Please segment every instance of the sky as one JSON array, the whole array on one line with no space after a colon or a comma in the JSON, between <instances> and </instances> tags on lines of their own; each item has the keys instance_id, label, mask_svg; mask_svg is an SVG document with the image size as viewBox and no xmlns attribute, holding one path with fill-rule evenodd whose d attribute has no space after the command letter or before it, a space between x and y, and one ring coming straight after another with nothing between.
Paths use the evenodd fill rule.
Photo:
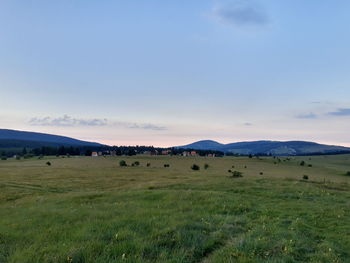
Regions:
<instances>
[{"instance_id":1,"label":"sky","mask_svg":"<svg viewBox=\"0 0 350 263\"><path fill-rule=\"evenodd\" d=\"M123 1L119 0L1 0L0 5L0 128L50 133L115 145L143 145L166 146L183 145L199 140L210 139L225 143L260 140L305 140L323 143L350 146L350 15L350 1L338 0L188 0L184 1L140 0Z\"/></svg>"}]
</instances>

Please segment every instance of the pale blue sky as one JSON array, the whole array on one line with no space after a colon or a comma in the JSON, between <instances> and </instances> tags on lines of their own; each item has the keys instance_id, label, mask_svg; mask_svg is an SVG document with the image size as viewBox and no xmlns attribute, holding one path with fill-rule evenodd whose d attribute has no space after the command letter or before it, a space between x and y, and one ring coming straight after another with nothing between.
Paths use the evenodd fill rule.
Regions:
<instances>
[{"instance_id":1,"label":"pale blue sky","mask_svg":"<svg viewBox=\"0 0 350 263\"><path fill-rule=\"evenodd\" d=\"M45 0L2 0L0 4L0 127L55 133L113 144L143 144L165 146L183 144L202 139L213 139L222 142L265 139L278 140L309 140L326 143L350 145L350 26L350 2L342 0L262 0L136 1L72 0L49 1Z\"/></svg>"}]
</instances>

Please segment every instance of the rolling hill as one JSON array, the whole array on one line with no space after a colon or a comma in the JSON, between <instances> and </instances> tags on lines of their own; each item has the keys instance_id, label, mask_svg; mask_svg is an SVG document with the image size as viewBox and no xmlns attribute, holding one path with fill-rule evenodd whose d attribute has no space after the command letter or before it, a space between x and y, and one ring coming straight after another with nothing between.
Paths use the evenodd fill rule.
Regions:
<instances>
[{"instance_id":1,"label":"rolling hill","mask_svg":"<svg viewBox=\"0 0 350 263\"><path fill-rule=\"evenodd\" d=\"M57 147L61 146L88 147L100 147L104 145L98 143L79 140L72 138L63 136L48 134L33 132L21 131L5 129L0 129L0 149L16 149L25 147L28 148L35 148L45 146Z\"/></svg>"},{"instance_id":2,"label":"rolling hill","mask_svg":"<svg viewBox=\"0 0 350 263\"><path fill-rule=\"evenodd\" d=\"M340 146L326 145L316 143L312 142L302 141L288 141L284 142L280 141L262 141L242 142L223 144L210 140L205 140L196 142L183 146L177 147L184 149L209 150L213 150L220 151L227 153L246 155L251 154L260 154L283 155L299 155L322 154L347 153L350 152L350 148Z\"/></svg>"}]
</instances>

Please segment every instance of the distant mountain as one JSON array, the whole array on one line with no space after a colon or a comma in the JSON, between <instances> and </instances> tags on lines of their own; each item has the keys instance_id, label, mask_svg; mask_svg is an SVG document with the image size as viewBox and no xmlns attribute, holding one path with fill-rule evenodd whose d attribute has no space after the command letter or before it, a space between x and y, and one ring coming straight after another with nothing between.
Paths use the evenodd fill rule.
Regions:
<instances>
[{"instance_id":1,"label":"distant mountain","mask_svg":"<svg viewBox=\"0 0 350 263\"><path fill-rule=\"evenodd\" d=\"M298 155L321 154L330 154L346 152L350 152L350 148L340 146L326 145L316 143L312 142L300 141L289 141L285 142L277 141L261 141L245 142L241 142L226 144L222 144L215 141L207 140L199 141L188 145L177 147L180 148L187 149L206 150L210 150L221 151L227 153L246 155L253 154L260 154L283 155Z\"/></svg>"},{"instance_id":2,"label":"distant mountain","mask_svg":"<svg viewBox=\"0 0 350 263\"><path fill-rule=\"evenodd\" d=\"M60 146L69 146L80 147L84 146L89 147L100 147L104 145L98 143L79 140L68 137L48 134L32 132L3 129L0 129L0 148L21 148L25 147L29 148L33 148L45 146L57 147Z\"/></svg>"}]
</instances>

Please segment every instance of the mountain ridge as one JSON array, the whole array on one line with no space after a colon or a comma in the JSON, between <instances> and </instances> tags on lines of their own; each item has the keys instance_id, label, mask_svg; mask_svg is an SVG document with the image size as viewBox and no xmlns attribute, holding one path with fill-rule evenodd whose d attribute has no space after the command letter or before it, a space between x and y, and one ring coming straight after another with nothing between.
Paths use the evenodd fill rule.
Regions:
<instances>
[{"instance_id":1,"label":"mountain ridge","mask_svg":"<svg viewBox=\"0 0 350 263\"><path fill-rule=\"evenodd\" d=\"M0 149L2 146L11 147L25 147L48 146L79 146L100 147L105 145L96 142L92 142L80 140L65 136L42 133L37 132L23 131L8 129L0 129Z\"/></svg>"},{"instance_id":2,"label":"mountain ridge","mask_svg":"<svg viewBox=\"0 0 350 263\"><path fill-rule=\"evenodd\" d=\"M210 150L221 151L227 153L244 155L255 154L278 155L292 155L315 154L329 154L346 152L350 152L350 148L342 146L320 144L315 142L303 141L293 140L295 141L274 141L270 140L250 141L239 142L224 144L211 140L202 140L186 145L176 147L183 149L206 150Z\"/></svg>"}]
</instances>

